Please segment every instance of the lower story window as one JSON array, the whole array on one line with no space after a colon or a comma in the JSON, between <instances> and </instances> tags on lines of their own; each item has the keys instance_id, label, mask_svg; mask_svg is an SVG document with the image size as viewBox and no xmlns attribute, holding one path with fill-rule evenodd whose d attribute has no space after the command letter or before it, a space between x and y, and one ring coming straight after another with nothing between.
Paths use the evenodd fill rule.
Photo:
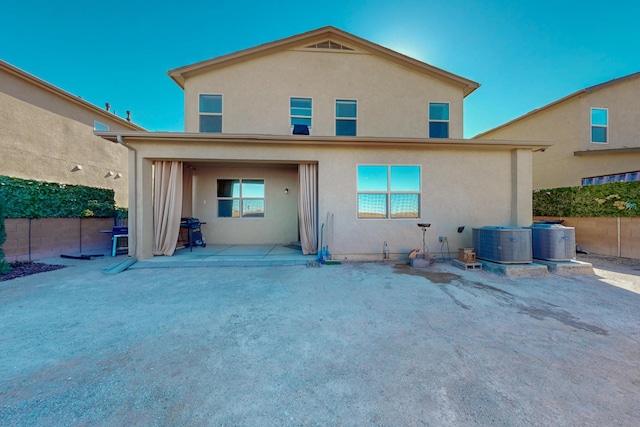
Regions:
<instances>
[{"instance_id":1,"label":"lower story window","mask_svg":"<svg viewBox=\"0 0 640 427\"><path fill-rule=\"evenodd\" d=\"M217 179L217 186L218 208L218 217L241 218L249 218L264 217L265 207L265 199L264 180L256 179Z\"/></svg>"},{"instance_id":2,"label":"lower story window","mask_svg":"<svg viewBox=\"0 0 640 427\"><path fill-rule=\"evenodd\" d=\"M421 185L420 166L408 166L400 165L396 166L378 165L360 165L357 172L358 204L358 218L362 219L373 218L382 219L393 218L420 218L420 191Z\"/></svg>"}]
</instances>

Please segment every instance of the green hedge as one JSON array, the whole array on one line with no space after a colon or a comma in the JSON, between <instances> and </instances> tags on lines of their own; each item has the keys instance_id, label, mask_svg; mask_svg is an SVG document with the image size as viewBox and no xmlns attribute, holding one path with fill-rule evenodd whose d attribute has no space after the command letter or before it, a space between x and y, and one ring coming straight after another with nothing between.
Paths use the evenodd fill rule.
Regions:
<instances>
[{"instance_id":1,"label":"green hedge","mask_svg":"<svg viewBox=\"0 0 640 427\"><path fill-rule=\"evenodd\" d=\"M589 217L640 217L640 182L619 182L613 183L575 187L568 187L540 190L534 190L533 195L533 216Z\"/></svg>"},{"instance_id":2,"label":"green hedge","mask_svg":"<svg viewBox=\"0 0 640 427\"><path fill-rule=\"evenodd\" d=\"M77 185L70 185L0 176L0 197L5 199L5 218L58 218L81 217L114 217L116 214L113 190Z\"/></svg>"}]
</instances>

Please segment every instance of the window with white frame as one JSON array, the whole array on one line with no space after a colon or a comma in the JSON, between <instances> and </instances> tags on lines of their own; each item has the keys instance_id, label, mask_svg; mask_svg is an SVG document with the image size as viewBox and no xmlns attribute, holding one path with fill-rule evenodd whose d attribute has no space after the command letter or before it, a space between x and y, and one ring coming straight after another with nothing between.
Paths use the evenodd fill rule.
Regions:
<instances>
[{"instance_id":1,"label":"window with white frame","mask_svg":"<svg viewBox=\"0 0 640 427\"><path fill-rule=\"evenodd\" d=\"M98 121L94 121L94 130L97 131L107 131L109 130L109 126Z\"/></svg>"},{"instance_id":2,"label":"window with white frame","mask_svg":"<svg viewBox=\"0 0 640 427\"><path fill-rule=\"evenodd\" d=\"M290 126L301 125L305 125L310 128L312 127L312 98L290 97Z\"/></svg>"},{"instance_id":3,"label":"window with white frame","mask_svg":"<svg viewBox=\"0 0 640 427\"><path fill-rule=\"evenodd\" d=\"M340 99L336 101L336 136L357 136L357 100L344 100Z\"/></svg>"},{"instance_id":4,"label":"window with white frame","mask_svg":"<svg viewBox=\"0 0 640 427\"><path fill-rule=\"evenodd\" d=\"M362 219L381 219L420 218L421 171L420 166L410 165L358 165L357 170L357 218Z\"/></svg>"},{"instance_id":5,"label":"window with white frame","mask_svg":"<svg viewBox=\"0 0 640 427\"><path fill-rule=\"evenodd\" d=\"M218 210L218 217L225 218L255 218L264 217L265 211L265 185L263 179L217 179L217 186Z\"/></svg>"},{"instance_id":6,"label":"window with white frame","mask_svg":"<svg viewBox=\"0 0 640 427\"><path fill-rule=\"evenodd\" d=\"M222 95L218 94L200 94L199 99L199 111L200 121L199 126L200 132L207 133L222 133Z\"/></svg>"},{"instance_id":7,"label":"window with white frame","mask_svg":"<svg viewBox=\"0 0 640 427\"><path fill-rule=\"evenodd\" d=\"M604 108L591 108L591 143L608 143L608 110Z\"/></svg>"},{"instance_id":8,"label":"window with white frame","mask_svg":"<svg viewBox=\"0 0 640 427\"><path fill-rule=\"evenodd\" d=\"M449 103L439 103L433 102L429 104L429 138L449 138Z\"/></svg>"}]
</instances>

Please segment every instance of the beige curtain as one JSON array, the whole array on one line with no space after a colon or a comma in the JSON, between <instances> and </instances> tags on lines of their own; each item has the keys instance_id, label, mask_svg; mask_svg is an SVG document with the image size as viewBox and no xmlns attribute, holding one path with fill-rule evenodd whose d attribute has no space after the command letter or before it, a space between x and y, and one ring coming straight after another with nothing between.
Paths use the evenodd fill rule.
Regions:
<instances>
[{"instance_id":1,"label":"beige curtain","mask_svg":"<svg viewBox=\"0 0 640 427\"><path fill-rule=\"evenodd\" d=\"M317 164L299 164L299 186L298 202L299 224L299 230L303 255L316 254L318 249L317 234Z\"/></svg>"},{"instance_id":2,"label":"beige curtain","mask_svg":"<svg viewBox=\"0 0 640 427\"><path fill-rule=\"evenodd\" d=\"M192 200L193 196L192 192L193 186L193 168L185 165L183 168L183 187L182 206L182 210L181 217L193 217L192 208Z\"/></svg>"},{"instance_id":3,"label":"beige curtain","mask_svg":"<svg viewBox=\"0 0 640 427\"><path fill-rule=\"evenodd\" d=\"M175 250L179 232L182 207L183 175L182 166L182 162L176 161L154 161L154 240L153 255L159 255L172 256Z\"/></svg>"}]
</instances>

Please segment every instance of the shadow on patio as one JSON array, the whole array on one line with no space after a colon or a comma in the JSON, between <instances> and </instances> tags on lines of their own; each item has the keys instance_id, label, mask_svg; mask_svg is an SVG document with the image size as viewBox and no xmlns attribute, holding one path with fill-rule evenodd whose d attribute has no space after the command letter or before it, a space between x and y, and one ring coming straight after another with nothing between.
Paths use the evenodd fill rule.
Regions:
<instances>
[{"instance_id":1,"label":"shadow on patio","mask_svg":"<svg viewBox=\"0 0 640 427\"><path fill-rule=\"evenodd\" d=\"M173 256L157 256L150 259L138 261L129 268L157 268L180 267L227 266L271 266L294 265L306 265L308 261L313 261L317 260L317 255L303 255L299 244L293 243L288 245L280 244L228 245L209 244L205 247L189 247L176 250Z\"/></svg>"}]
</instances>

